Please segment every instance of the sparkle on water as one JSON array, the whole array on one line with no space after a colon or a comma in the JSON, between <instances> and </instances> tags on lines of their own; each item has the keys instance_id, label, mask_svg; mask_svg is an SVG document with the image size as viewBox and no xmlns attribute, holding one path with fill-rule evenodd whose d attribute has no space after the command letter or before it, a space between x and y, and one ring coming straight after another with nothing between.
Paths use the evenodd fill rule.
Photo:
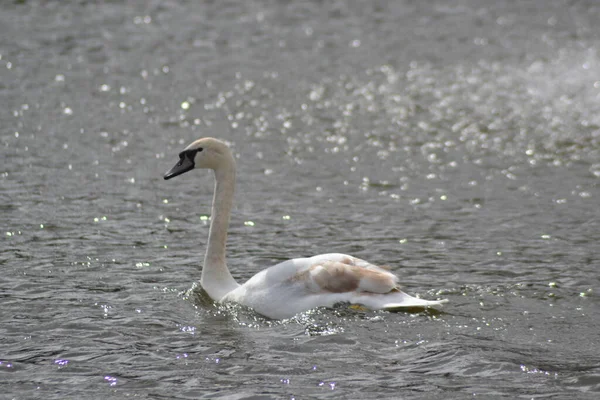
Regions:
<instances>
[{"instance_id":1,"label":"sparkle on water","mask_svg":"<svg viewBox=\"0 0 600 400\"><path fill-rule=\"evenodd\" d=\"M600 379L597 235L599 230L600 90L597 24L600 8L594 2L534 2L486 1L270 3L260 2L86 2L76 5L28 0L8 2L0 15L0 117L2 205L0 372L7 377L2 393L8 398L333 398L598 398ZM444 310L413 313L374 312L342 304L331 310L312 310L285 321L271 321L237 305L215 305L196 284L211 218L212 175L197 170L166 183L161 177L191 140L208 135L225 139L233 149L238 163L238 185L228 244L228 264L238 281L287 258L335 251L349 253L392 268L408 292L424 298L449 298Z\"/></svg>"}]
</instances>

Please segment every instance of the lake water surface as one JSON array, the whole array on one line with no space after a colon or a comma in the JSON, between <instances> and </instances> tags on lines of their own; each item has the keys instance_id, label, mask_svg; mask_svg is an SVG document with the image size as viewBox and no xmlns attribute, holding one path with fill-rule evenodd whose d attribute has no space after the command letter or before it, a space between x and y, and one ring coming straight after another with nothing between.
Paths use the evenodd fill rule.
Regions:
<instances>
[{"instance_id":1,"label":"lake water surface","mask_svg":"<svg viewBox=\"0 0 600 400\"><path fill-rule=\"evenodd\" d=\"M0 397L8 399L328 399L540 399L596 399L600 394L600 256L600 5L593 1L405 1L349 2L187 1L67 2L34 0L4 2L0 14L0 234ZM269 321L245 308L216 306L192 285L198 280L208 229L213 182L209 172L198 170L166 183L162 177L185 145L201 136L215 136L230 142L238 159L238 185L228 244L229 267L240 282L283 259L340 251L392 268L409 294L450 300L440 312L394 313L337 308L313 310L286 321Z\"/></svg>"}]
</instances>

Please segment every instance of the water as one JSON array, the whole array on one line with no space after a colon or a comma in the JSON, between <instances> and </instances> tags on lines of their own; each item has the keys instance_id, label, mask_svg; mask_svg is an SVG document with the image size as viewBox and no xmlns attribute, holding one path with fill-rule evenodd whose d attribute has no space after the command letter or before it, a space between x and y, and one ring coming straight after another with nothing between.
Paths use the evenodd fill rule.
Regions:
<instances>
[{"instance_id":1,"label":"water","mask_svg":"<svg viewBox=\"0 0 600 400\"><path fill-rule=\"evenodd\" d=\"M594 2L355 2L141 2L64 2L15 1L4 4L0 17L1 225L0 390L6 399L110 398L237 399L315 398L414 399L515 398L596 399L600 390L598 271L600 145L599 6ZM239 160L238 189L229 242L229 264L239 281L285 258L341 251L393 268L410 294L451 300L441 313L391 313L347 309L315 310L283 322L266 320L246 309L215 306L193 287L206 240L213 178L201 170L165 183L161 177L187 143L206 134L230 141Z\"/></svg>"}]
</instances>

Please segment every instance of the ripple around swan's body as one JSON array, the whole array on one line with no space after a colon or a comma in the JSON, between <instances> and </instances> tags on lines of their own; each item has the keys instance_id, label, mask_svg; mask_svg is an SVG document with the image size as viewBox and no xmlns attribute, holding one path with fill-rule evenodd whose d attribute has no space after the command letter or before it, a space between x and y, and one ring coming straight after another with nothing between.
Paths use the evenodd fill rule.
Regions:
<instances>
[{"instance_id":1,"label":"ripple around swan's body","mask_svg":"<svg viewBox=\"0 0 600 400\"><path fill-rule=\"evenodd\" d=\"M506 1L452 2L265 3L261 1L197 3L147 2L67 4L32 0L7 3L0 14L0 117L1 186L0 389L7 398L273 398L450 398L598 398L600 384L597 233L599 229L600 125L597 26L600 9L592 2L521 4ZM184 145L204 134L228 140L237 157L239 179L228 244L229 266L241 282L263 268L292 257L339 251L392 267L406 292L425 298L449 298L441 312L372 312L340 305L332 310L315 309L285 321L272 321L239 306L216 306L195 287L209 226L212 176L200 173L167 184L161 179Z\"/></svg>"}]
</instances>

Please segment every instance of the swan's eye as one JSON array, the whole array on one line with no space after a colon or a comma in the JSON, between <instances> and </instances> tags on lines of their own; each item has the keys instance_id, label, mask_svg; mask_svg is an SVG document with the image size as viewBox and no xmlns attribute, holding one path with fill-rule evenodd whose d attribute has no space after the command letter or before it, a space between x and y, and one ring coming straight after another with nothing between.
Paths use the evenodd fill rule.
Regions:
<instances>
[{"instance_id":1,"label":"swan's eye","mask_svg":"<svg viewBox=\"0 0 600 400\"><path fill-rule=\"evenodd\" d=\"M198 147L197 152L202 152L203 150L203 148L199 148Z\"/></svg>"}]
</instances>

